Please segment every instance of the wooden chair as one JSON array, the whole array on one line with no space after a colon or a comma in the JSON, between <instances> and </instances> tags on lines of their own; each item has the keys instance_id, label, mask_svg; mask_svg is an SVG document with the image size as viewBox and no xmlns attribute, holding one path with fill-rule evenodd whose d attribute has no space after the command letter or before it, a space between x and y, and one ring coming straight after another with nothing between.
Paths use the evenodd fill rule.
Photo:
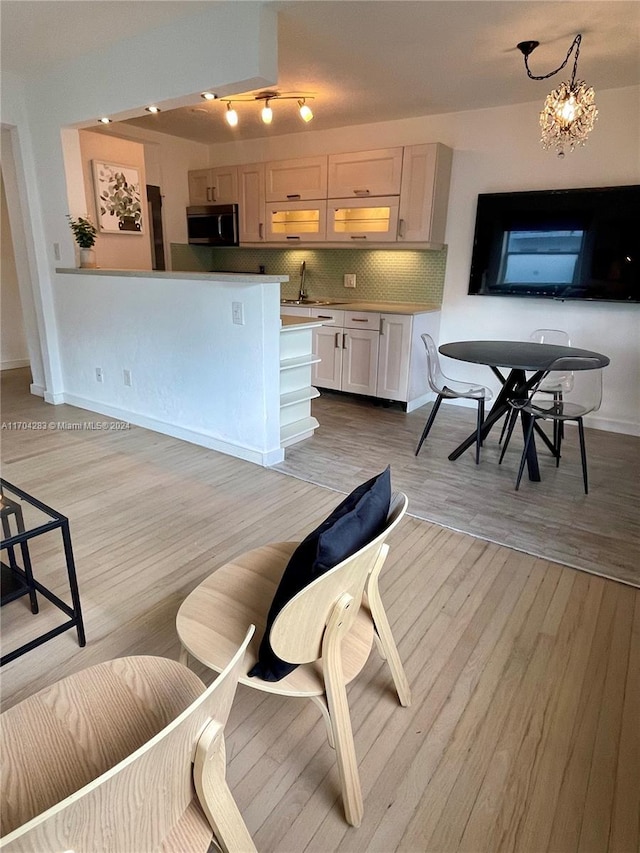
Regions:
<instances>
[{"instance_id":1,"label":"wooden chair","mask_svg":"<svg viewBox=\"0 0 640 853\"><path fill-rule=\"evenodd\" d=\"M1 715L3 809L1 850L6 853L56 851L131 853L208 850L214 835L224 851L256 851L226 781L223 730L233 701L243 657L254 630L253 625L209 689L193 672L174 660L143 656L122 658L93 666L47 687Z\"/></svg>"},{"instance_id":2,"label":"wooden chair","mask_svg":"<svg viewBox=\"0 0 640 853\"><path fill-rule=\"evenodd\" d=\"M400 703L407 707L411 700L409 687L379 594L378 578L389 549L385 541L407 510L407 497L396 492L392 497L386 528L377 537L359 551L315 580L286 604L275 620L270 633L271 647L281 659L301 665L281 681L269 682L242 674L239 679L242 684L261 691L288 696L309 698L320 708L326 723L329 743L336 751L346 818L351 825L359 826L364 812L346 691L346 686L362 669L368 657L374 640L382 656L388 662ZM183 602L177 616L177 630L184 650L183 661L190 655L217 672L248 621L256 625L256 636L247 651L243 673L247 673L257 660L258 647L272 598L291 555L299 543L287 542L267 545L241 555L209 576Z\"/></svg>"}]
</instances>

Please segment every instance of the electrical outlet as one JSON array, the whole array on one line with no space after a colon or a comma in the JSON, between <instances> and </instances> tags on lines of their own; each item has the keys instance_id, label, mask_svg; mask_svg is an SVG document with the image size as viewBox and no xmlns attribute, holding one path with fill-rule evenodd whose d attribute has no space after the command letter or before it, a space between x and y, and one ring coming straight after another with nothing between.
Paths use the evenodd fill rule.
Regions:
<instances>
[{"instance_id":1,"label":"electrical outlet","mask_svg":"<svg viewBox=\"0 0 640 853\"><path fill-rule=\"evenodd\" d=\"M104 376L103 373L103 369L100 367L96 367L95 369L96 381L102 384Z\"/></svg>"},{"instance_id":2,"label":"electrical outlet","mask_svg":"<svg viewBox=\"0 0 640 853\"><path fill-rule=\"evenodd\" d=\"M131 387L132 385L132 375L130 370L128 369L123 369L123 381L125 386Z\"/></svg>"},{"instance_id":3,"label":"electrical outlet","mask_svg":"<svg viewBox=\"0 0 640 853\"><path fill-rule=\"evenodd\" d=\"M61 261L60 244L56 242L54 243L53 242L54 255L54 259L57 261Z\"/></svg>"},{"instance_id":4,"label":"electrical outlet","mask_svg":"<svg viewBox=\"0 0 640 853\"><path fill-rule=\"evenodd\" d=\"M244 325L244 308L243 303L239 302L232 302L232 320L233 324Z\"/></svg>"},{"instance_id":5,"label":"electrical outlet","mask_svg":"<svg viewBox=\"0 0 640 853\"><path fill-rule=\"evenodd\" d=\"M356 288L356 274L344 274L344 287L349 288Z\"/></svg>"}]
</instances>

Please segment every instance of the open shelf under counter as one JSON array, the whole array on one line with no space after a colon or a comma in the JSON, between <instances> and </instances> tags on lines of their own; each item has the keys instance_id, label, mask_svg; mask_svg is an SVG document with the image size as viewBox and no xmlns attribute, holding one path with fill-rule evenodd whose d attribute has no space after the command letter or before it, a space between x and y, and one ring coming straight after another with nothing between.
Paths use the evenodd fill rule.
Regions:
<instances>
[{"instance_id":1,"label":"open shelf under counter","mask_svg":"<svg viewBox=\"0 0 640 853\"><path fill-rule=\"evenodd\" d=\"M322 321L314 318L289 316L283 315L281 319L280 352L280 444L283 448L309 437L319 425L317 419L311 415L311 400L319 396L319 392L311 383L312 366L318 362L319 358L313 355L313 329L321 325Z\"/></svg>"}]
</instances>

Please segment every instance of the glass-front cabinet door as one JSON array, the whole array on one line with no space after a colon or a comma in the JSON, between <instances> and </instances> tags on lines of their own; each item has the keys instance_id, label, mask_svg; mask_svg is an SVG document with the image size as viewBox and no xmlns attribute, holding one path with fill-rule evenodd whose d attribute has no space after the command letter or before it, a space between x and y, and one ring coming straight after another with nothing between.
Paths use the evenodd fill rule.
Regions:
<instances>
[{"instance_id":1,"label":"glass-front cabinet door","mask_svg":"<svg viewBox=\"0 0 640 853\"><path fill-rule=\"evenodd\" d=\"M326 240L326 201L307 201L270 203L266 205L267 235L267 241L292 243L301 242L322 241Z\"/></svg>"},{"instance_id":2,"label":"glass-front cabinet door","mask_svg":"<svg viewBox=\"0 0 640 853\"><path fill-rule=\"evenodd\" d=\"M327 204L327 241L362 242L391 242L397 239L399 208L399 197L376 197L356 200L330 199Z\"/></svg>"}]
</instances>

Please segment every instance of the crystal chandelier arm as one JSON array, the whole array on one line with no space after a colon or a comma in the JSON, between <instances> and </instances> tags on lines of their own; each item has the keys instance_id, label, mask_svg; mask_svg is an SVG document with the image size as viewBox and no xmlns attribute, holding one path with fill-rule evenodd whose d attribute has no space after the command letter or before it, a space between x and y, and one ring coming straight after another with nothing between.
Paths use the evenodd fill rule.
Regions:
<instances>
[{"instance_id":1,"label":"crystal chandelier arm","mask_svg":"<svg viewBox=\"0 0 640 853\"><path fill-rule=\"evenodd\" d=\"M576 49L571 81L572 86L575 79L582 35L578 34L574 39L567 53L565 59L559 67L545 75L533 75L529 67L528 57L539 44L535 41L520 42L517 46L523 54L526 71L530 79L539 80L547 79L555 75L566 66L575 47Z\"/></svg>"}]
</instances>

